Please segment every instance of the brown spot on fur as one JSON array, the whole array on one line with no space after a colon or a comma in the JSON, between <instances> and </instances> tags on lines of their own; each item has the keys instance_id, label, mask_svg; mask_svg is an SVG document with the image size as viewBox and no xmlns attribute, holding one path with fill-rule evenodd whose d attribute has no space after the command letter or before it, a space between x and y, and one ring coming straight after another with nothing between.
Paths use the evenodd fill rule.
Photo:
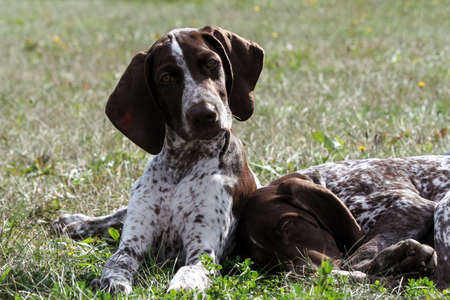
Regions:
<instances>
[{"instance_id":1,"label":"brown spot on fur","mask_svg":"<svg viewBox=\"0 0 450 300\"><path fill-rule=\"evenodd\" d=\"M200 214L196 216L194 220L194 223L202 223L202 222L204 218L204 216Z\"/></svg>"}]
</instances>

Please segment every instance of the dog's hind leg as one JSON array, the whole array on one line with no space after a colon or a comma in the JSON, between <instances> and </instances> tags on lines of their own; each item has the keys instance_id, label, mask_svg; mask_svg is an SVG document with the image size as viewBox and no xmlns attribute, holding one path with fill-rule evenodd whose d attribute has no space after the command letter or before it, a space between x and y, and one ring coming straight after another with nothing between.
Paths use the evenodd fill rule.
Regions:
<instances>
[{"instance_id":1,"label":"dog's hind leg","mask_svg":"<svg viewBox=\"0 0 450 300\"><path fill-rule=\"evenodd\" d=\"M127 212L127 207L123 207L109 215L96 217L92 217L81 214L73 214L75 215L65 214L59 217L52 225L54 231L66 233L72 238L76 239L80 239L96 235L107 235L110 227L113 227L121 231Z\"/></svg>"}]
</instances>

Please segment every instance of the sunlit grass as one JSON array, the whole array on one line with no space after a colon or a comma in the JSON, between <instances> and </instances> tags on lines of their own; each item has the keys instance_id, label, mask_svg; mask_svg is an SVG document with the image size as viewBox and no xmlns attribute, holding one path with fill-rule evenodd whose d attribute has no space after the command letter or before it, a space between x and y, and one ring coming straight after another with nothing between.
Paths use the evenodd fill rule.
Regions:
<instances>
[{"instance_id":1,"label":"sunlit grass","mask_svg":"<svg viewBox=\"0 0 450 300\"><path fill-rule=\"evenodd\" d=\"M449 151L450 58L450 5L445 1L314 1L310 0L246 1L137 1L4 1L0 13L0 154L0 298L21 297L86 298L94 296L86 286L92 279L100 274L104 262L117 246L116 242L97 238L77 242L50 234L49 223L63 212L78 212L97 215L109 212L125 204L131 184L136 180L150 157L115 130L103 113L106 99L134 53L147 48L161 35L173 28L216 24L258 42L266 51L265 67L256 90L256 112L245 124L235 121L234 126L245 145L250 165L264 183L290 171L327 161L373 157L385 157L443 153ZM412 282L410 290L400 286L392 290L382 285L345 282L327 275L321 290L318 275L295 277L288 274L269 276L262 272L252 273L243 262L232 260L226 272L214 281L210 296L230 298L246 293L251 297L314 297L330 295L358 299L413 297L415 291L423 296L444 297L433 289L427 281ZM134 293L136 297L162 297L173 272L173 262L158 264L147 262L139 272ZM336 289L336 294L327 294L330 288Z\"/></svg>"}]
</instances>

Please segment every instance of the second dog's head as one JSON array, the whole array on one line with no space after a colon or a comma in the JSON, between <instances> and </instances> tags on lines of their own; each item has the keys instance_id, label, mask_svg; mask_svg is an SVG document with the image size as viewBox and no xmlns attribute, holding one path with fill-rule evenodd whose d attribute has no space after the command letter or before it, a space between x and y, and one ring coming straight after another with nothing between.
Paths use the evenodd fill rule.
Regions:
<instances>
[{"instance_id":1,"label":"second dog's head","mask_svg":"<svg viewBox=\"0 0 450 300\"><path fill-rule=\"evenodd\" d=\"M349 210L341 200L329 190L312 182L308 177L295 173L282 177L269 185L256 191L247 198L247 204L240 217L238 229L238 240L242 251L260 265L270 265L278 260L289 265L293 262L295 268L301 269L305 258L318 265L325 259L339 259L360 240L363 234L359 226Z\"/></svg>"},{"instance_id":2,"label":"second dog's head","mask_svg":"<svg viewBox=\"0 0 450 300\"><path fill-rule=\"evenodd\" d=\"M114 125L131 140L145 150L153 154L159 153L163 146L166 125L184 140L210 139L222 131L231 129L232 116L239 120L244 121L252 115L254 107L253 90L261 72L264 53L258 45L235 34L217 27L208 26L201 29L181 29L173 30L155 42L149 50L138 53L132 60L109 99L106 108L106 113Z\"/></svg>"}]
</instances>

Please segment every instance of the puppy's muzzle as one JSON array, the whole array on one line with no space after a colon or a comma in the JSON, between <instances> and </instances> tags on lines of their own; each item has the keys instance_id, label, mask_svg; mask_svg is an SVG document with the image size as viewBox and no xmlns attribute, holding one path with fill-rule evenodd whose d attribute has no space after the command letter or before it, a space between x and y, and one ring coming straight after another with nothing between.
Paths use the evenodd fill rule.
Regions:
<instances>
[{"instance_id":1,"label":"puppy's muzzle","mask_svg":"<svg viewBox=\"0 0 450 300\"><path fill-rule=\"evenodd\" d=\"M206 139L211 138L217 134L221 129L219 117L216 108L213 104L206 102L201 102L196 104L189 108L186 114L187 119L191 128L193 132L197 137Z\"/></svg>"}]
</instances>

